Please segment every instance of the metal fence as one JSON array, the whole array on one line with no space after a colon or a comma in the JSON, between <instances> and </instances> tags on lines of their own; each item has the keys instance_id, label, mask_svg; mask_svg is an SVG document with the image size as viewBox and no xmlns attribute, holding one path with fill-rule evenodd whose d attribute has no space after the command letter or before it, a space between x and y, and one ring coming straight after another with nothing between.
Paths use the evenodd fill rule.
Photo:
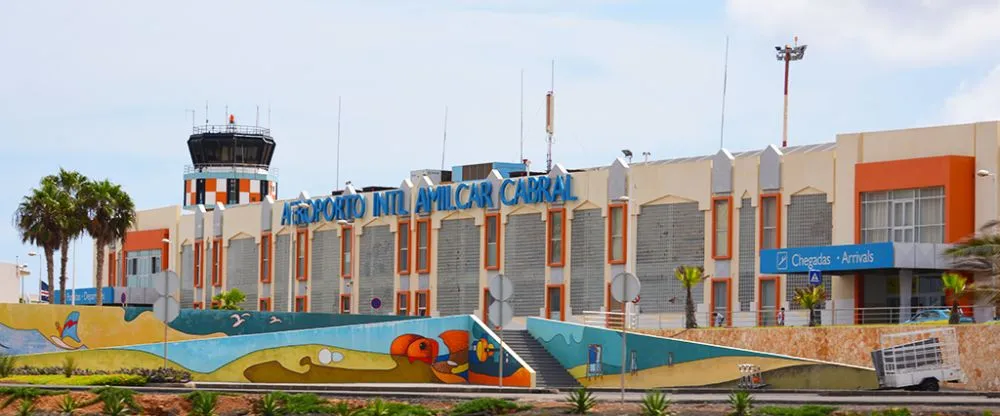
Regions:
<instances>
[{"instance_id":1,"label":"metal fence","mask_svg":"<svg viewBox=\"0 0 1000 416\"><path fill-rule=\"evenodd\" d=\"M853 325L895 325L948 324L948 308L939 307L927 308L871 307L869 308L831 308L817 309L813 311L813 321L820 326ZM808 326L810 314L808 310L794 310L776 311L772 309L759 311L729 312L722 311L718 312L700 311L695 313L696 326L700 328L713 327L757 327L780 326ZM629 313L629 328L642 329L678 329L685 328L685 313L679 312L656 314L644 314L639 306L638 313ZM623 312L585 311L581 315L573 316L574 320L583 324L619 329L626 318ZM994 320L995 316L993 306L962 306L962 323L984 322ZM979 317L978 322L973 316Z\"/></svg>"}]
</instances>

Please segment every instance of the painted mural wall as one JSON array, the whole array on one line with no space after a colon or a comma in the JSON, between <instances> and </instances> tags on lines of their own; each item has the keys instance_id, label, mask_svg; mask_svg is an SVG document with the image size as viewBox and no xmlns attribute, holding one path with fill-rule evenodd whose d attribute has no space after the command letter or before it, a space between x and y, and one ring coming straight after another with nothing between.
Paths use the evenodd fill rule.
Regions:
<instances>
[{"instance_id":1,"label":"painted mural wall","mask_svg":"<svg viewBox=\"0 0 1000 416\"><path fill-rule=\"evenodd\" d=\"M761 382L769 388L826 389L866 389L878 387L874 371L869 368L831 363L773 354L634 333L627 333L625 367L623 361L621 332L579 324L530 318L527 325L529 333L545 347L582 385L590 387L619 387L622 368L626 369L626 385L631 388L706 387L733 388L737 386L742 376L739 367L742 363L759 366Z\"/></svg>"},{"instance_id":2,"label":"painted mural wall","mask_svg":"<svg viewBox=\"0 0 1000 416\"><path fill-rule=\"evenodd\" d=\"M0 353L15 355L80 350L162 342L164 332L163 323L155 318L150 308L134 307L107 307L33 304L0 304ZM179 316L169 324L168 340L175 341L326 327L415 319L421 318L397 316L344 315L334 314L182 309Z\"/></svg>"},{"instance_id":3,"label":"painted mural wall","mask_svg":"<svg viewBox=\"0 0 1000 416\"><path fill-rule=\"evenodd\" d=\"M178 318L170 325L166 353L169 366L191 372L194 381L266 382L271 383L341 383L364 382L474 384L499 384L499 343L494 334L473 316L457 316L442 318L398 319L372 323L365 319L388 318L358 315L331 315L327 317L307 317L320 314L283 314L228 311L237 318L227 320L217 317L223 311L191 311L187 321ZM164 360L163 327L150 311L107 307L74 308L60 305L2 305L0 309L2 352L22 355L18 364L39 367L59 366L67 356L72 356L81 369L113 371L122 368L158 368ZM530 387L534 385L534 372L508 349L504 355L504 385ZM244 326L243 331L253 333L241 335L233 332ZM306 329L294 328L291 323L302 326L314 326ZM202 329L192 329L201 320Z\"/></svg>"}]
</instances>

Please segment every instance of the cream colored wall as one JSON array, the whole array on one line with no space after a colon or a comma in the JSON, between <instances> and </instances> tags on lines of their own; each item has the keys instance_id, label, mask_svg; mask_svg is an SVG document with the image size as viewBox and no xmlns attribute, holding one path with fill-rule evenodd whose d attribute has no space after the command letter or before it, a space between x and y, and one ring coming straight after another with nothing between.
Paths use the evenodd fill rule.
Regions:
<instances>
[{"instance_id":1,"label":"cream colored wall","mask_svg":"<svg viewBox=\"0 0 1000 416\"><path fill-rule=\"evenodd\" d=\"M864 162L873 162L950 155L975 156L975 143L972 139L975 133L975 124L962 124L958 125L939 126L922 128L871 132L862 133L862 153Z\"/></svg>"},{"instance_id":2,"label":"cream colored wall","mask_svg":"<svg viewBox=\"0 0 1000 416\"><path fill-rule=\"evenodd\" d=\"M974 133L976 165L977 170L985 170L996 173L1000 171L1000 127L1000 122L976 123ZM997 176L981 178L977 177L975 184L975 224L977 228L991 219L995 219L999 213L996 208L1000 204L997 186Z\"/></svg>"}]
</instances>

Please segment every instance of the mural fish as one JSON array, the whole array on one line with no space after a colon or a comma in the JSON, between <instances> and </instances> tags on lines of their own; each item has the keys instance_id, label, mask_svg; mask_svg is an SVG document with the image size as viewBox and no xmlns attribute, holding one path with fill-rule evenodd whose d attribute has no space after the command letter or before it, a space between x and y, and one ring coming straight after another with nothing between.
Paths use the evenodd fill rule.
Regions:
<instances>
[{"instance_id":1,"label":"mural fish","mask_svg":"<svg viewBox=\"0 0 1000 416\"><path fill-rule=\"evenodd\" d=\"M496 346L488 341L486 338L480 338L473 344L473 348L476 352L476 356L479 362L485 362L489 359L493 357L496 349Z\"/></svg>"},{"instance_id":2,"label":"mural fish","mask_svg":"<svg viewBox=\"0 0 1000 416\"><path fill-rule=\"evenodd\" d=\"M441 333L439 336L448 349L449 353L447 357L440 357L432 364L432 368L436 377L443 382L451 384L467 383L467 378L465 374L469 368L469 335L468 331L460 330L451 330Z\"/></svg>"},{"instance_id":3,"label":"mural fish","mask_svg":"<svg viewBox=\"0 0 1000 416\"><path fill-rule=\"evenodd\" d=\"M80 317L80 313L77 311L72 311L66 318L62 324L55 322L55 326L58 336L50 336L50 341L57 346L63 349L70 350L75 350L83 347L82 342L78 335L78 326ZM79 345L73 346L66 343L67 338Z\"/></svg>"}]
</instances>

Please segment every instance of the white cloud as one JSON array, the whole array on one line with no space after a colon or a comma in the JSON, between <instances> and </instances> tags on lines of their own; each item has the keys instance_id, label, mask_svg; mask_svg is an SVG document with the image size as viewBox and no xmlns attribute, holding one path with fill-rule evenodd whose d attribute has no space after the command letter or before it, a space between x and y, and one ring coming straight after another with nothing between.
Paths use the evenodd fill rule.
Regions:
<instances>
[{"instance_id":1,"label":"white cloud","mask_svg":"<svg viewBox=\"0 0 1000 416\"><path fill-rule=\"evenodd\" d=\"M838 46L840 53L848 54L861 52L877 61L915 65L953 64L956 60L992 53L996 43L1000 38L1000 0L975 0L963 1L939 0L902 1L866 0L807 1L777 0L728 0L727 12L737 22L751 25L783 40L797 34L803 42L822 44L824 48Z\"/></svg>"},{"instance_id":2,"label":"white cloud","mask_svg":"<svg viewBox=\"0 0 1000 416\"><path fill-rule=\"evenodd\" d=\"M985 77L973 82L965 82L960 85L952 96L946 100L943 111L945 120L950 123L962 123L992 120L1000 120L1000 65L990 71Z\"/></svg>"}]
</instances>

